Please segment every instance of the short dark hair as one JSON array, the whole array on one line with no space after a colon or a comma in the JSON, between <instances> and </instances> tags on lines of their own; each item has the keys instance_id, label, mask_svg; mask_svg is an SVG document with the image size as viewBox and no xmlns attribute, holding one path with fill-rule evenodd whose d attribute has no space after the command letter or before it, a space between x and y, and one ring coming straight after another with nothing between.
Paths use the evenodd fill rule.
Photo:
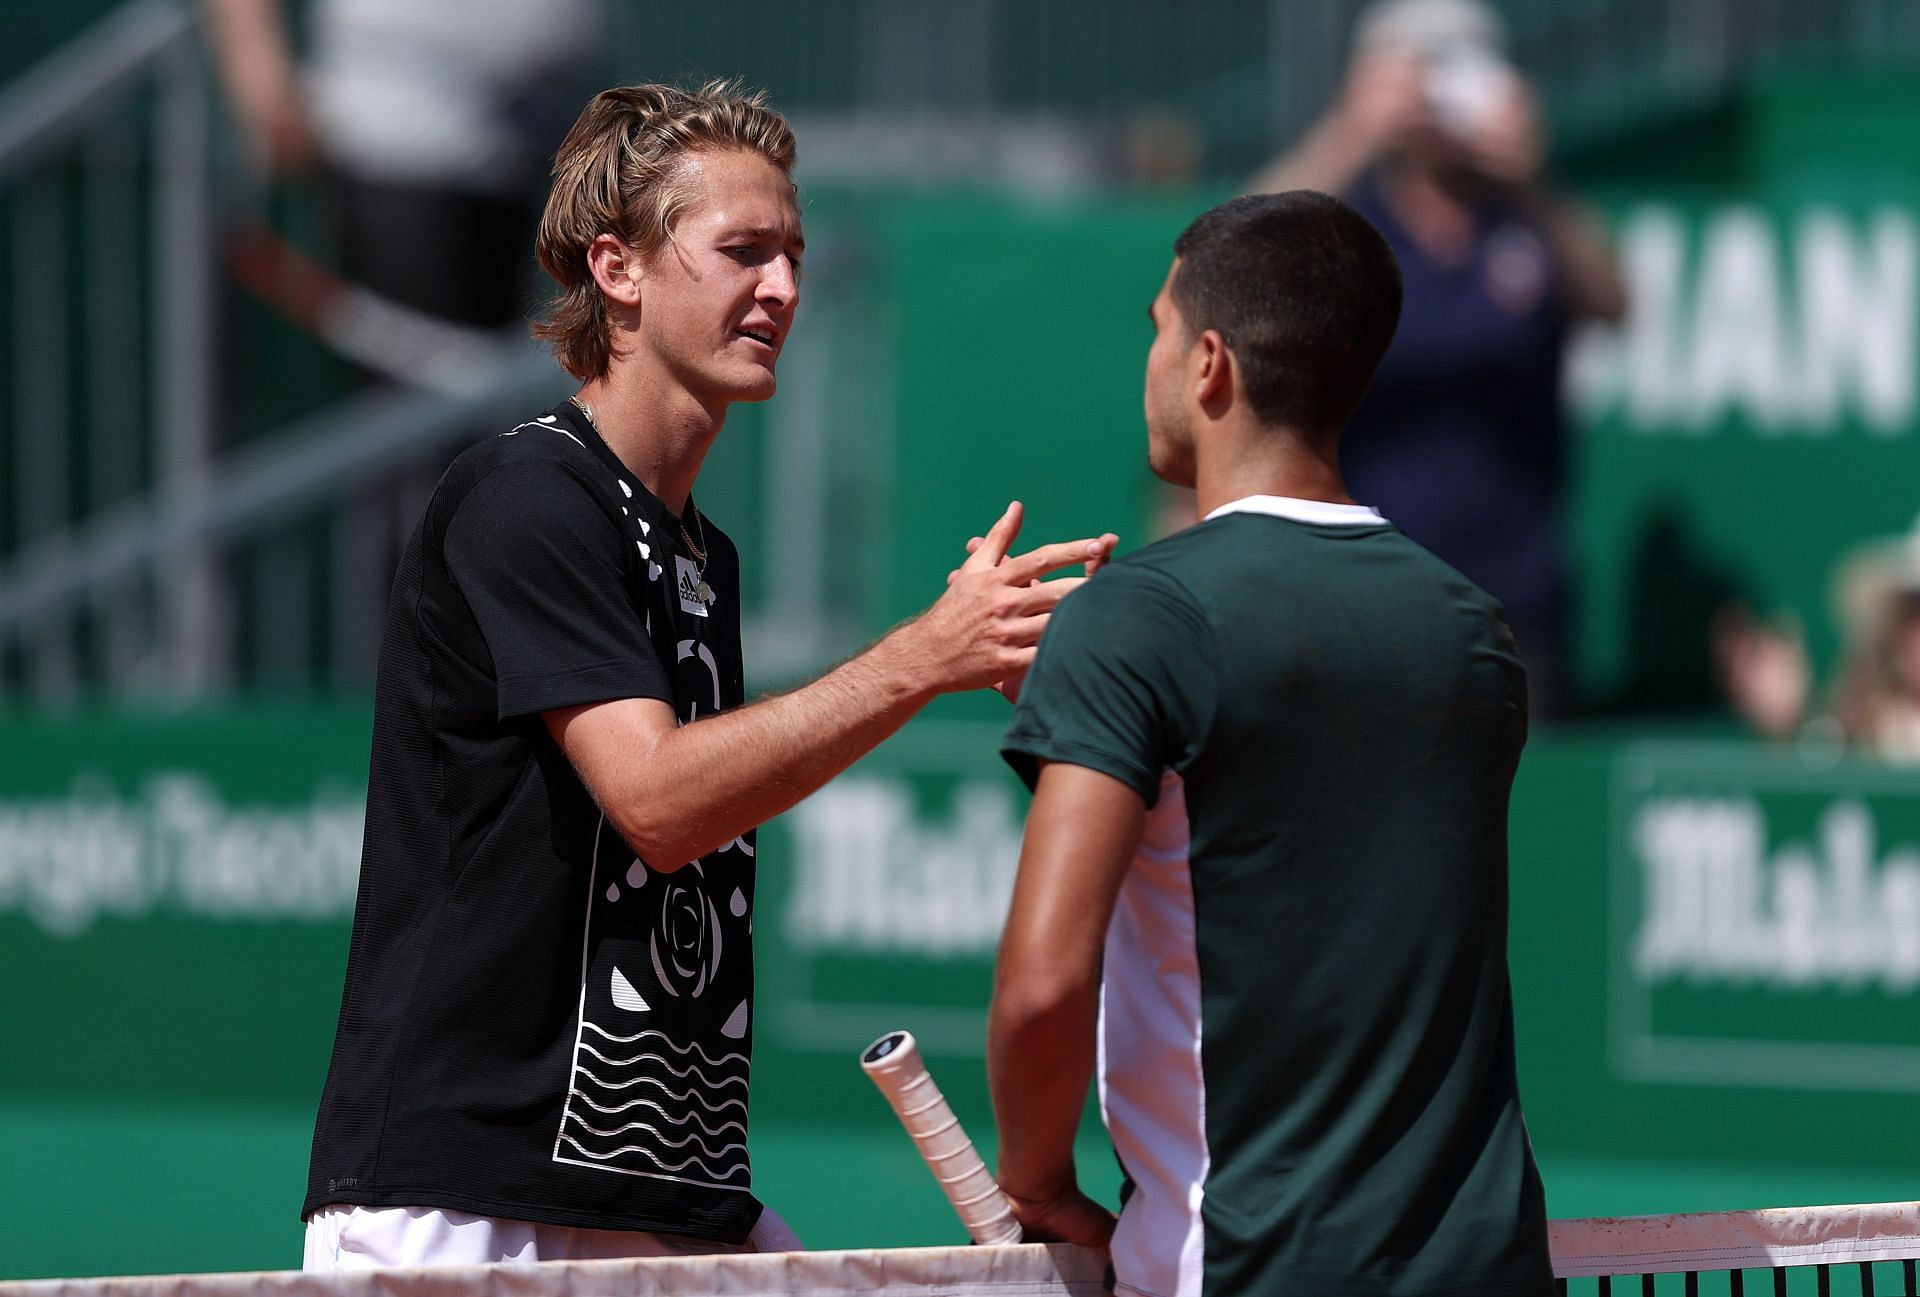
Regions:
<instances>
[{"instance_id":1,"label":"short dark hair","mask_svg":"<svg viewBox=\"0 0 1920 1297\"><path fill-rule=\"evenodd\" d=\"M1201 214L1174 242L1178 266L1169 291L1191 333L1218 330L1235 356L1252 410L1263 424L1318 432L1337 431L1352 413L1393 337L1401 309L1402 287L1398 262L1383 235L1353 208L1333 197L1309 189L1239 197Z\"/></svg>"}]
</instances>

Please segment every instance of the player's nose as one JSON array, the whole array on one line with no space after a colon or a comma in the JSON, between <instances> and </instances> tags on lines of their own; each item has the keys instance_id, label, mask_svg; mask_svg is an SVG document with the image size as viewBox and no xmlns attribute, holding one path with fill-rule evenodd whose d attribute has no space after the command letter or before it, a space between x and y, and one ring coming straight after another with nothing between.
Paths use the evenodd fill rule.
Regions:
<instances>
[{"instance_id":1,"label":"player's nose","mask_svg":"<svg viewBox=\"0 0 1920 1297\"><path fill-rule=\"evenodd\" d=\"M790 310L797 304L799 293L799 276L791 258L783 254L771 258L764 262L755 298L765 305Z\"/></svg>"}]
</instances>

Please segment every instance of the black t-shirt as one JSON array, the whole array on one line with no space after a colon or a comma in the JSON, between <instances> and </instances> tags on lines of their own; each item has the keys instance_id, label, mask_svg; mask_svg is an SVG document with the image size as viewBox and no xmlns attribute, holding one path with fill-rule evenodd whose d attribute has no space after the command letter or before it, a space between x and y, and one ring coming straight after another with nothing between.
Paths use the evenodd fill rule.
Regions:
<instances>
[{"instance_id":1,"label":"black t-shirt","mask_svg":"<svg viewBox=\"0 0 1920 1297\"><path fill-rule=\"evenodd\" d=\"M568 1226L677 1232L729 1242L743 1240L762 1210L750 1191L746 1122L752 1005L753 833L693 863L640 860L603 816L543 723L543 711L624 697L668 700L683 723L742 702L737 551L717 529L705 528L707 600L678 521L639 484L572 405L563 405L463 453L443 477L404 554L393 590L379 668L365 840L343 1005L316 1128L304 1216L330 1203L445 1208Z\"/></svg>"}]
</instances>

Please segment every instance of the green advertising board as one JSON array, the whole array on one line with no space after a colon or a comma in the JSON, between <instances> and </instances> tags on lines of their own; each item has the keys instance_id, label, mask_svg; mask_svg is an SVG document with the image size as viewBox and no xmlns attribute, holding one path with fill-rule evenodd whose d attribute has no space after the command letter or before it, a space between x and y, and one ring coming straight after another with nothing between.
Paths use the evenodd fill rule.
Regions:
<instances>
[{"instance_id":1,"label":"green advertising board","mask_svg":"<svg viewBox=\"0 0 1920 1297\"><path fill-rule=\"evenodd\" d=\"M1542 1146L1738 1155L1741 1132L1686 1132L1654 1111L1704 1089L1719 1103L1795 1105L1813 1091L1833 1129L1769 1137L1770 1149L1870 1163L1920 1156L1920 1127L1854 1139L1920 1088L1920 777L1902 770L1742 745L1565 739L1538 741L1524 763L1513 811L1513 959L1535 1133ZM14 990L0 1004L0 1095L171 1099L307 1106L315 1099L333 1026L358 862L368 717L361 708L10 722L0 780L0 983ZM904 1025L957 1069L950 1087L977 1110L984 1005L1024 820L1025 793L998 759L996 722L919 722L762 833L759 923L759 1067L795 1080L756 1095L756 1117L878 1119L846 1060L880 1032Z\"/></svg>"},{"instance_id":2,"label":"green advertising board","mask_svg":"<svg viewBox=\"0 0 1920 1297\"><path fill-rule=\"evenodd\" d=\"M1609 1055L1613 1070L1625 1079L1714 1087L1763 1087L1780 1091L1920 1093L1920 775L1910 770L1785 758L1745 748L1646 745L1629 746L1616 758L1612 775L1608 987Z\"/></svg>"},{"instance_id":3,"label":"green advertising board","mask_svg":"<svg viewBox=\"0 0 1920 1297\"><path fill-rule=\"evenodd\" d=\"M1738 80L1706 111L1649 118L1639 130L1596 141L1566 159L1567 174L1603 211L1629 291L1630 315L1619 327L1591 327L1575 340L1567 372L1577 431L1572 482L1577 663L1586 699L1601 705L1701 708L1718 702L1706 645L1712 615L1733 602L1799 622L1817 666L1831 671L1845 634L1835 607L1835 568L1855 546L1910 531L1920 508L1920 181L1920 93L1912 76L1818 65L1767 70Z\"/></svg>"},{"instance_id":4,"label":"green advertising board","mask_svg":"<svg viewBox=\"0 0 1920 1297\"><path fill-rule=\"evenodd\" d=\"M1920 773L1851 759L1825 749L1772 749L1739 742L1568 737L1533 744L1516 783L1512 817L1512 965L1525 1105L1542 1162L1628 1159L1646 1165L1720 1162L1795 1167L1790 1186L1826 1165L1891 1173L1893 1197L1912 1196L1904 1181L1920 1152L1911 1106L1920 1080L1920 981L1915 974L1914 853L1920 849ZM1638 1194L1660 1198L1659 1174L1650 1171ZM1666 1210L1638 1203L1608 1210Z\"/></svg>"},{"instance_id":5,"label":"green advertising board","mask_svg":"<svg viewBox=\"0 0 1920 1297\"><path fill-rule=\"evenodd\" d=\"M1762 614L1788 609L1805 625L1817 661L1832 661L1838 635L1832 592L1834 568L1854 546L1908 531L1920 510L1920 438L1916 436L1916 361L1920 359L1920 184L1903 193L1761 200L1642 192L1614 204L1615 237L1634 306L1624 327L1587 332L1572 354L1570 380L1581 425L1575 485L1579 640L1589 695L1658 704L1685 680L1699 689L1711 616L1735 600Z\"/></svg>"}]
</instances>

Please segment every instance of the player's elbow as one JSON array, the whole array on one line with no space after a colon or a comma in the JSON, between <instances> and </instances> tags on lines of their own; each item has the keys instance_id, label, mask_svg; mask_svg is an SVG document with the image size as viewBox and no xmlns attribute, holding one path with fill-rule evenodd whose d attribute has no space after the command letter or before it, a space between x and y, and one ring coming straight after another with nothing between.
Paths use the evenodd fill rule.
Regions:
<instances>
[{"instance_id":1,"label":"player's elbow","mask_svg":"<svg viewBox=\"0 0 1920 1297\"><path fill-rule=\"evenodd\" d=\"M589 787L608 820L638 857L654 872L672 873L726 845L739 830L725 828L714 804L713 789L694 776L681 772L671 762L652 755L618 769L604 771Z\"/></svg>"},{"instance_id":2,"label":"player's elbow","mask_svg":"<svg viewBox=\"0 0 1920 1297\"><path fill-rule=\"evenodd\" d=\"M705 850L674 824L650 806L604 806L609 820L638 858L653 872L667 874L677 872L702 854Z\"/></svg>"},{"instance_id":3,"label":"player's elbow","mask_svg":"<svg viewBox=\"0 0 1920 1297\"><path fill-rule=\"evenodd\" d=\"M1082 969L1057 963L1022 971L1012 970L997 979L991 1010L994 1033L1007 1040L1042 1036L1068 1029L1083 1020L1090 1020L1097 1007L1098 969Z\"/></svg>"},{"instance_id":4,"label":"player's elbow","mask_svg":"<svg viewBox=\"0 0 1920 1297\"><path fill-rule=\"evenodd\" d=\"M987 1035L990 1073L1001 1073L1010 1068L1028 1073L1053 1073L1085 1053L1091 1045L1097 1014L1097 992L1077 995L1066 983L1045 987L996 990L990 1010Z\"/></svg>"}]
</instances>

